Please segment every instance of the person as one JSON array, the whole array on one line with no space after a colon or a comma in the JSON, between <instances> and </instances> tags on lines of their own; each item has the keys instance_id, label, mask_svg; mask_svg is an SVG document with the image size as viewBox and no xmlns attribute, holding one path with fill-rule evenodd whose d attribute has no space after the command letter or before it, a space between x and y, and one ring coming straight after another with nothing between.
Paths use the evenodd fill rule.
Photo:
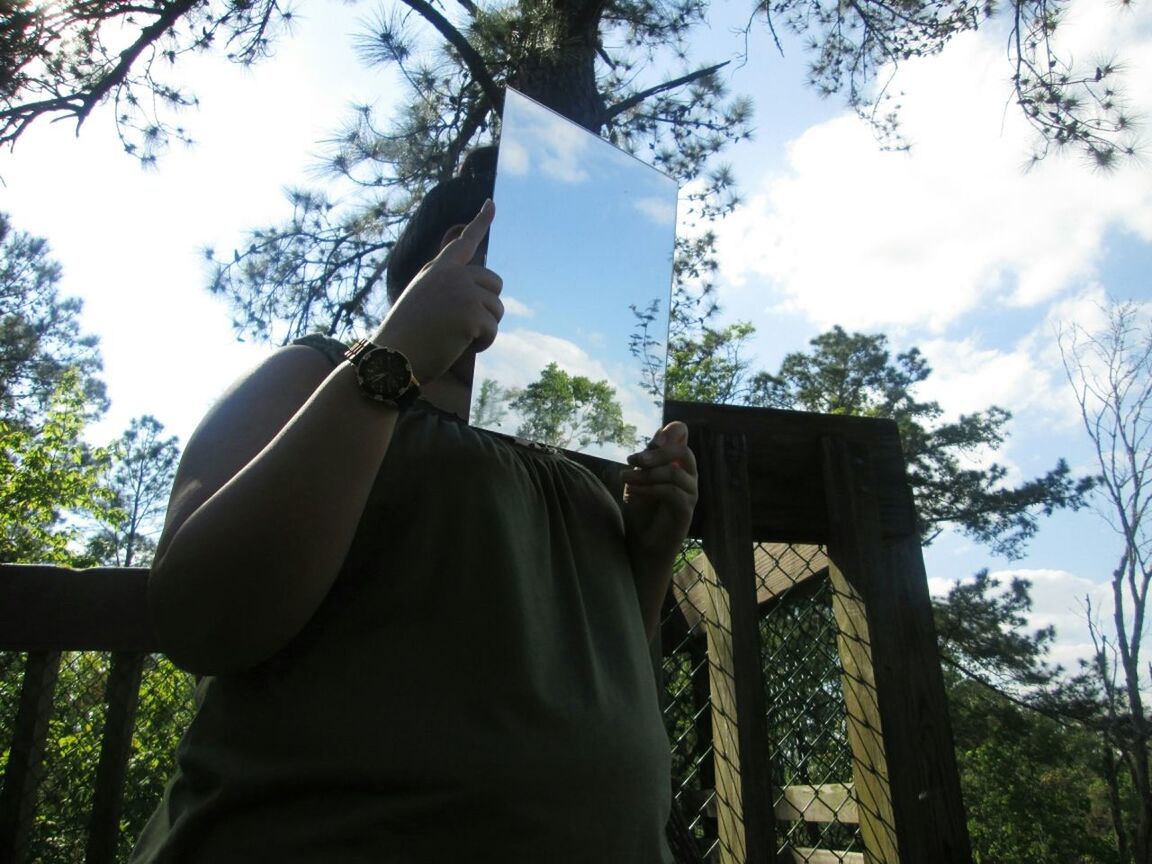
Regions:
<instances>
[{"instance_id":1,"label":"person","mask_svg":"<svg viewBox=\"0 0 1152 864\"><path fill-rule=\"evenodd\" d=\"M525 445L465 423L474 357L498 338L502 280L481 261L494 213L491 172L475 168L489 153L428 193L388 259L391 310L350 361L332 340L311 337L277 351L229 390L202 420L183 453L148 587L149 606L159 643L176 664L198 675L197 712L177 751L177 769L131 855L135 863L275 861L280 864L474 862L662 864L671 860L663 835L670 808L670 758L649 657L672 567L689 526L697 495L696 465L683 423L665 425L645 450L629 458L624 496L615 500L602 481L558 451Z\"/></svg>"}]
</instances>

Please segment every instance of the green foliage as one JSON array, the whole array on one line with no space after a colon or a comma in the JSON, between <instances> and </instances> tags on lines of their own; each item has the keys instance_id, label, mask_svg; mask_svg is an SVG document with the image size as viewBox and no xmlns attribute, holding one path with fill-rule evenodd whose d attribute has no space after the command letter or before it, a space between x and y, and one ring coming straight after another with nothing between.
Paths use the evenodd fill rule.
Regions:
<instances>
[{"instance_id":1,"label":"green foliage","mask_svg":"<svg viewBox=\"0 0 1152 864\"><path fill-rule=\"evenodd\" d=\"M937 600L934 606L938 642L944 660L1003 688L1032 687L1051 683L1058 670L1049 666L1045 658L1055 638L1055 629L1050 626L1027 633L1027 615L1031 610L1030 581L1014 576L1005 590L1001 590L1001 582L982 569L971 581L955 581L945 598Z\"/></svg>"},{"instance_id":2,"label":"green foliage","mask_svg":"<svg viewBox=\"0 0 1152 864\"><path fill-rule=\"evenodd\" d=\"M49 403L42 421L35 428L0 417L0 563L49 563L72 565L79 561L72 547L80 535L79 528L64 519L69 512L88 511L101 506L105 497L99 486L100 477L108 458L107 451L89 448L81 439L87 402L76 373L66 373Z\"/></svg>"},{"instance_id":3,"label":"green foliage","mask_svg":"<svg viewBox=\"0 0 1152 864\"><path fill-rule=\"evenodd\" d=\"M132 420L128 429L109 448L110 468L102 484L105 494L104 503L93 515L98 527L88 539L88 555L100 564L129 567L150 564L172 486L179 457L178 440L173 436L163 437L163 425L152 416L146 415Z\"/></svg>"},{"instance_id":4,"label":"green foliage","mask_svg":"<svg viewBox=\"0 0 1152 864\"><path fill-rule=\"evenodd\" d=\"M767 407L891 419L897 424L908 468L908 481L914 495L920 535L927 545L949 524L1008 558L1019 557L1039 526L1039 519L1059 508L1079 508L1093 485L1093 478L1074 478L1062 459L1048 473L1013 487L1005 484L1007 470L998 463L979 464L981 460L1004 445L1011 414L998 406L946 421L940 404L916 399L916 388L932 371L916 347L892 357L883 334L848 333L838 326L810 340L812 351L788 353L776 374L760 371L750 375L750 361L742 353L756 329L746 321L719 328L710 323L719 310L706 293L674 312L666 383L669 398L706 402L723 401Z\"/></svg>"},{"instance_id":5,"label":"green foliage","mask_svg":"<svg viewBox=\"0 0 1152 864\"><path fill-rule=\"evenodd\" d=\"M1047 474L1013 487L1003 485L1008 470L996 463L974 467L974 461L1004 445L1010 413L997 406L950 421L942 421L943 410L938 403L917 401L914 390L932 371L916 348L891 358L884 335L849 334L838 327L811 340L812 352L787 354L777 374L758 373L752 382L751 404L894 419L900 432L922 540L928 544L949 524L998 553L1016 559L1039 527L1039 515L1049 515L1055 508L1080 507L1093 482L1091 478L1075 479L1063 459Z\"/></svg>"},{"instance_id":6,"label":"green foliage","mask_svg":"<svg viewBox=\"0 0 1152 864\"><path fill-rule=\"evenodd\" d=\"M949 688L954 724L958 731L957 754L975 864L1082 864L1117 860L1105 785L1099 774L1099 738L1084 728L1065 724L1020 708L968 681Z\"/></svg>"},{"instance_id":7,"label":"green foliage","mask_svg":"<svg viewBox=\"0 0 1152 864\"><path fill-rule=\"evenodd\" d=\"M621 407L617 401L615 391L606 380L594 381L584 376L570 375L553 362L542 370L540 377L525 388L508 394L508 406L523 418L516 434L526 439L564 448L595 444L616 443L628 446L639 446L636 427L624 423Z\"/></svg>"},{"instance_id":8,"label":"green foliage","mask_svg":"<svg viewBox=\"0 0 1152 864\"><path fill-rule=\"evenodd\" d=\"M1115 841L1102 762L1108 746L1092 721L1099 710L1090 680L1082 673L1071 677L1046 660L1055 635L1052 627L1029 630L1030 582L1015 578L1006 586L983 570L973 579L955 583L945 597L934 599L934 610L974 859L979 864L1083 864L1116 861Z\"/></svg>"},{"instance_id":9,"label":"green foliage","mask_svg":"<svg viewBox=\"0 0 1152 864\"><path fill-rule=\"evenodd\" d=\"M669 359L665 382L665 392L668 399L714 403L731 403L741 401L746 394L745 384L749 361L740 355L740 347L756 330L749 322L737 322L719 329L704 324L696 334L677 333L669 341Z\"/></svg>"},{"instance_id":10,"label":"green foliage","mask_svg":"<svg viewBox=\"0 0 1152 864\"><path fill-rule=\"evenodd\" d=\"M80 864L84 861L89 819L107 709L105 690L112 656L97 652L64 652L61 661L45 743L44 770L26 856L27 861ZM165 784L173 772L176 747L192 716L194 679L157 654L144 657L139 701L133 730L122 804L120 861L161 799ZM25 655L0 652L0 717L5 731L10 730L18 696ZM6 764L10 742L7 738L0 740L0 772Z\"/></svg>"},{"instance_id":11,"label":"green foliage","mask_svg":"<svg viewBox=\"0 0 1152 864\"><path fill-rule=\"evenodd\" d=\"M507 414L507 406L508 392L493 379L488 378L483 381L473 409L471 420L472 424L481 428L492 428L500 426Z\"/></svg>"},{"instance_id":12,"label":"green foliage","mask_svg":"<svg viewBox=\"0 0 1152 864\"><path fill-rule=\"evenodd\" d=\"M80 332L79 316L82 308L80 299L60 297L57 289L62 276L60 265L51 259L47 241L13 230L7 216L0 212L0 414L11 422L30 423L46 409L67 374L76 374L85 399L82 415L90 419L100 415L107 405L103 385L96 376L101 368L96 338Z\"/></svg>"}]
</instances>

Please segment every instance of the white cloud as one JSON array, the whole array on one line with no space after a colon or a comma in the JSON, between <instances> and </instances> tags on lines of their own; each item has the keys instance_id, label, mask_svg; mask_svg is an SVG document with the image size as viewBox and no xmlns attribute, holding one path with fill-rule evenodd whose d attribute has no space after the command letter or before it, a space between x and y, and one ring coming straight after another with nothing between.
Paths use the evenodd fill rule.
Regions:
<instances>
[{"instance_id":1,"label":"white cloud","mask_svg":"<svg viewBox=\"0 0 1152 864\"><path fill-rule=\"evenodd\" d=\"M1021 165L1034 135L1012 104L1005 107L1009 94L1003 44L995 33L957 37L941 55L906 64L894 86L903 89L901 117L914 149L909 154L881 152L869 130L854 116L844 115L811 128L790 144L788 171L765 177L748 199L719 229L722 272L730 299L747 292L779 294L778 308L802 314L822 329L839 322L856 329L924 328L941 334L965 314L997 307L1027 307L1050 302L1092 277L1102 255L1102 241L1108 228L1121 228L1152 239L1152 174L1145 165L1130 164L1112 174L1093 173L1077 158L1052 158L1026 173ZM1150 19L1143 8L1098 38L1128 59L1152 56L1147 28L1132 26L1131 18ZM1132 63L1125 86L1134 101L1147 100L1152 91L1152 65ZM1099 19L1124 18L1107 9L1095 12ZM1094 18L1083 32L1100 30L1102 22Z\"/></svg>"},{"instance_id":2,"label":"white cloud","mask_svg":"<svg viewBox=\"0 0 1152 864\"><path fill-rule=\"evenodd\" d=\"M505 117L509 126L515 129L515 135L503 135L500 170L522 175L537 169L551 179L568 184L582 183L590 177L586 169L588 148L599 141L587 131L561 116L513 91L509 91L505 104Z\"/></svg>"},{"instance_id":3,"label":"white cloud","mask_svg":"<svg viewBox=\"0 0 1152 864\"><path fill-rule=\"evenodd\" d=\"M514 297L502 294L500 298L503 304L506 315L514 317L528 318L529 319L534 317L536 313L534 309L527 304L519 300Z\"/></svg>"},{"instance_id":4,"label":"white cloud","mask_svg":"<svg viewBox=\"0 0 1152 864\"><path fill-rule=\"evenodd\" d=\"M637 211L657 225L672 227L676 221L677 210L675 197L665 197L645 196L632 201L632 205Z\"/></svg>"}]
</instances>

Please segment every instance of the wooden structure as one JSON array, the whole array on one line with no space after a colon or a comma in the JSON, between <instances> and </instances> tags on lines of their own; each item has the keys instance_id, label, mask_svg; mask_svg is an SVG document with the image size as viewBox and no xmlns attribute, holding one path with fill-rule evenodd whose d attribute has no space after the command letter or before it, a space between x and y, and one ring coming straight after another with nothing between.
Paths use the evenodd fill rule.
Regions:
<instances>
[{"instance_id":1,"label":"wooden structure","mask_svg":"<svg viewBox=\"0 0 1152 864\"><path fill-rule=\"evenodd\" d=\"M686 421L700 468L701 496L693 529L707 559L704 601L694 598L720 636L710 640L711 700L725 709L714 713L713 740L718 753L714 806L726 862L861 861L871 864L970 864L971 857L926 581L896 427L890 421L669 402L666 418ZM114 652L107 690L108 706L86 852L88 862L114 861L122 786L144 655L157 647L146 623L144 570L80 570L7 566L0 569L0 650L29 652L0 802L0 863L14 862L30 825L52 691L61 650L97 650ZM821 577L831 580L853 782L775 789L771 781L767 715L758 625L765 587L757 576L756 543L814 544L826 551ZM777 824L796 820L858 822L864 849L847 857L777 843ZM607 479L616 479L615 466L582 459Z\"/></svg>"}]
</instances>

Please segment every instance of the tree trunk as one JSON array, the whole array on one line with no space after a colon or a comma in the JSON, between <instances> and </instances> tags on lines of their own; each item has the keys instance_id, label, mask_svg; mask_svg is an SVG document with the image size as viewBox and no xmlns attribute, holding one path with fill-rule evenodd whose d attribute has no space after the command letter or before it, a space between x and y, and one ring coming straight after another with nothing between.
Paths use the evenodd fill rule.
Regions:
<instances>
[{"instance_id":1,"label":"tree trunk","mask_svg":"<svg viewBox=\"0 0 1152 864\"><path fill-rule=\"evenodd\" d=\"M606 107L597 83L595 66L599 41L599 31L603 2L599 0L537 0L522 4L523 14L529 16L548 14L555 17L552 44L545 50L538 49L524 52L515 60L515 67L508 76L508 84L532 98L595 133L599 133L605 121Z\"/></svg>"},{"instance_id":2,"label":"tree trunk","mask_svg":"<svg viewBox=\"0 0 1152 864\"><path fill-rule=\"evenodd\" d=\"M1102 758L1102 772L1107 786L1109 806L1113 829L1115 834L1117 851L1117 861L1121 864L1130 864L1131 858L1120 796L1118 767L1111 743L1106 734L1102 738L1101 754Z\"/></svg>"}]
</instances>

